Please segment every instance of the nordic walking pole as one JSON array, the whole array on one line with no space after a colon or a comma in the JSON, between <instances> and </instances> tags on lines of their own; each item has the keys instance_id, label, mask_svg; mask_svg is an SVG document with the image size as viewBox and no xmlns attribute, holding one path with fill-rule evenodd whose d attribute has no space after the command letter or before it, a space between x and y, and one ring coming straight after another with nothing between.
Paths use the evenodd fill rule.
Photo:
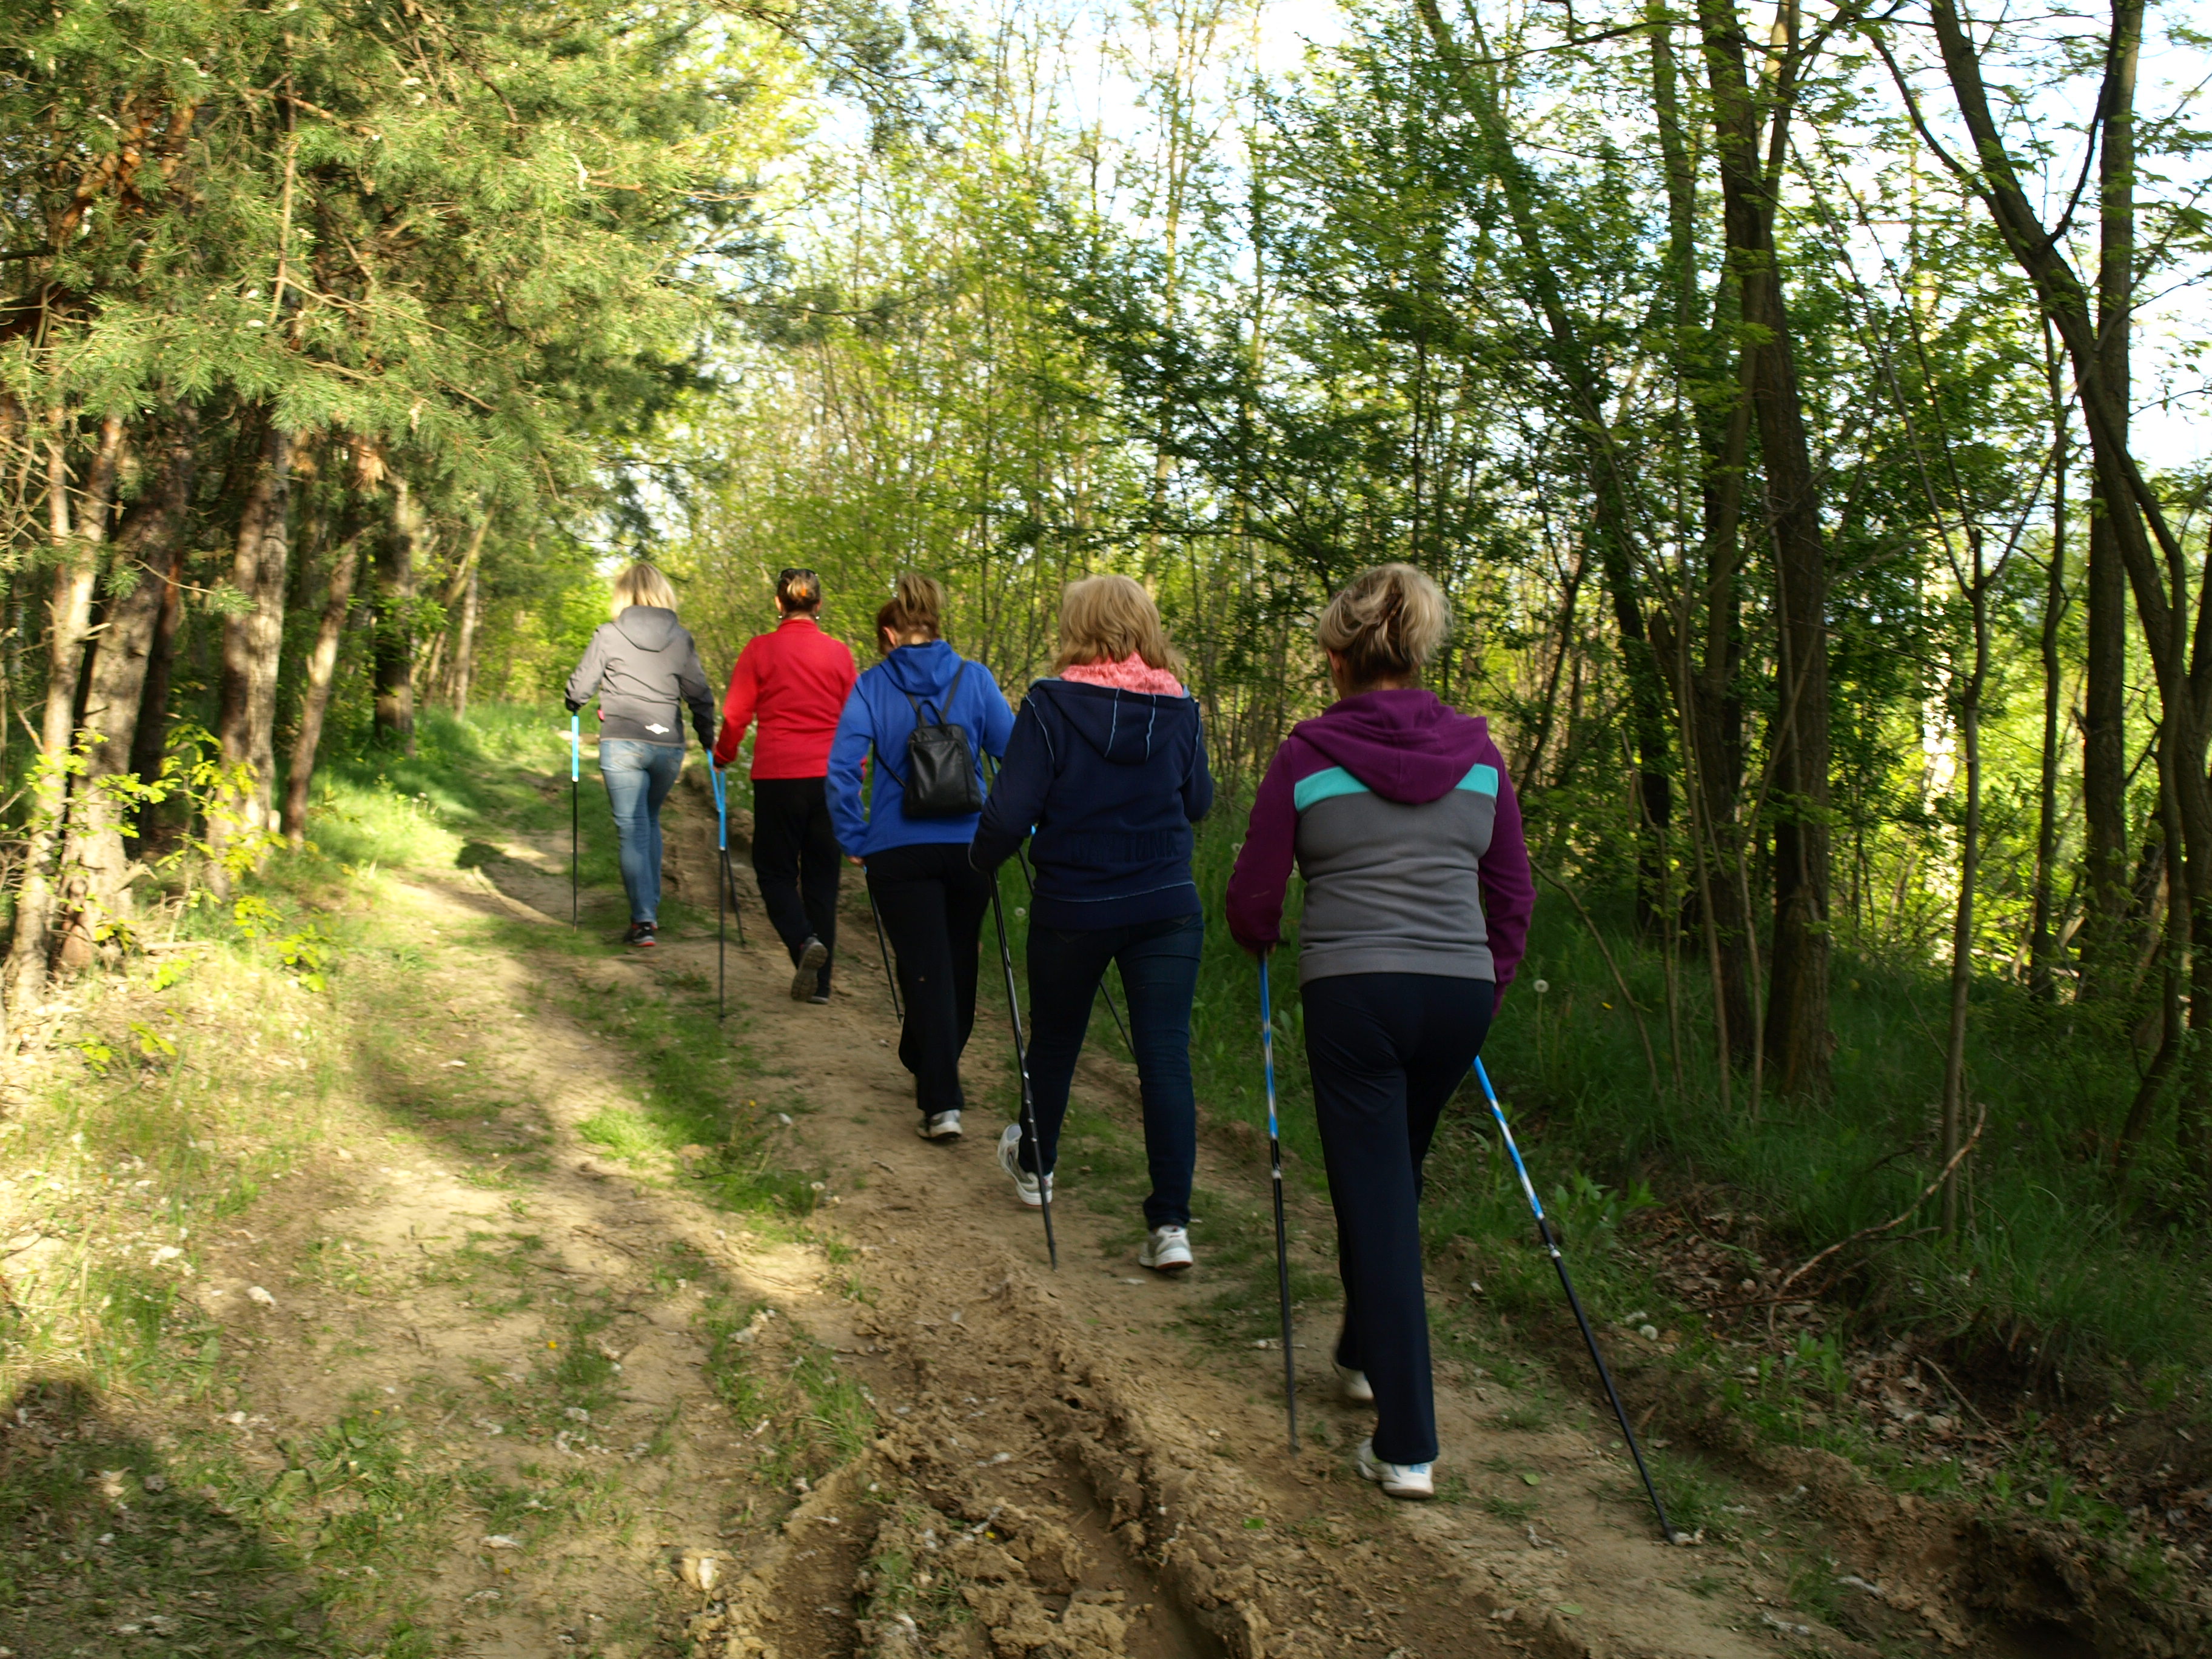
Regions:
<instances>
[{"instance_id":1,"label":"nordic walking pole","mask_svg":"<svg viewBox=\"0 0 2212 1659\"><path fill-rule=\"evenodd\" d=\"M866 890L872 916L878 936L884 971L896 1018L902 1023L902 1010L885 933L871 890Z\"/></svg>"},{"instance_id":2,"label":"nordic walking pole","mask_svg":"<svg viewBox=\"0 0 2212 1659\"><path fill-rule=\"evenodd\" d=\"M1127 1048L1133 1057L1134 1050L1128 1030L1111 989L1102 976L1098 988ZM1029 896L1032 908L1035 903L1035 885L1025 846L1017 846L1016 856L1024 877L1025 891ZM998 769L994 763L989 772L994 784ZM1034 836L1036 826L1032 826L1030 834Z\"/></svg>"},{"instance_id":3,"label":"nordic walking pole","mask_svg":"<svg viewBox=\"0 0 2212 1659\"><path fill-rule=\"evenodd\" d=\"M710 781L718 817L717 924L718 989L718 1022L726 1016L726 918L727 908L727 824L726 785L721 767L713 763L710 757Z\"/></svg>"},{"instance_id":4,"label":"nordic walking pole","mask_svg":"<svg viewBox=\"0 0 2212 1659\"><path fill-rule=\"evenodd\" d=\"M572 886L572 930L579 927L579 874L578 858L580 821L580 712L571 712L572 848L571 864Z\"/></svg>"},{"instance_id":5,"label":"nordic walking pole","mask_svg":"<svg viewBox=\"0 0 2212 1659\"><path fill-rule=\"evenodd\" d=\"M1134 1056L1133 1044L1111 988L1106 982L1102 974L1099 987L1100 993L1127 1048ZM1029 894L1033 907L1035 902L1034 880L1030 868L1025 848L1017 848L1017 857L1020 862L1024 879L1025 890Z\"/></svg>"},{"instance_id":6,"label":"nordic walking pole","mask_svg":"<svg viewBox=\"0 0 2212 1659\"><path fill-rule=\"evenodd\" d=\"M1547 1218L1483 1063L1478 1056L1474 1064L1474 1073L1480 1084L1533 1212L1540 1241L1552 1261L1659 1522L1663 1538L1671 1542L1683 1537L1673 1529L1589 1320L1573 1285L1560 1249Z\"/></svg>"},{"instance_id":7,"label":"nordic walking pole","mask_svg":"<svg viewBox=\"0 0 2212 1659\"><path fill-rule=\"evenodd\" d=\"M1004 968L1016 1060L1020 1081L1020 1108L1023 1129L1039 1166L1037 1172L1042 1212L1051 1267L1057 1269L1057 1252L1052 1218L1050 1177L1042 1168L1042 1146L1036 1122L1009 941L995 872L992 872L992 905Z\"/></svg>"},{"instance_id":8,"label":"nordic walking pole","mask_svg":"<svg viewBox=\"0 0 2212 1659\"><path fill-rule=\"evenodd\" d=\"M739 893L729 860L728 851L726 844L720 851L720 878L726 892L729 913L735 922L741 948L747 946L748 942Z\"/></svg>"},{"instance_id":9,"label":"nordic walking pole","mask_svg":"<svg viewBox=\"0 0 2212 1659\"><path fill-rule=\"evenodd\" d=\"M1290 1451L1294 1459L1298 1451L1295 1391L1296 1377L1291 1291L1288 1265L1285 1197L1277 1111L1268 958L1264 953L1259 957L1259 977L1267 1113L1267 1132L1271 1166L1285 1377L1285 1396Z\"/></svg>"}]
</instances>

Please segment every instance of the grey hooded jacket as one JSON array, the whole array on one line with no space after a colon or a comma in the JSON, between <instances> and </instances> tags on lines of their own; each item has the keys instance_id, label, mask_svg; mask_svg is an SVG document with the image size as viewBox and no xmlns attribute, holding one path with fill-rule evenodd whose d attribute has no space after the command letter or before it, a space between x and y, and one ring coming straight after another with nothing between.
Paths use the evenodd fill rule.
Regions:
<instances>
[{"instance_id":1,"label":"grey hooded jacket","mask_svg":"<svg viewBox=\"0 0 2212 1659\"><path fill-rule=\"evenodd\" d=\"M699 741L711 750L714 737L714 707L692 635L678 623L675 611L659 607L632 606L596 630L566 688L567 708L574 713L596 694L599 699L603 738L682 745L681 707L688 704Z\"/></svg>"}]
</instances>

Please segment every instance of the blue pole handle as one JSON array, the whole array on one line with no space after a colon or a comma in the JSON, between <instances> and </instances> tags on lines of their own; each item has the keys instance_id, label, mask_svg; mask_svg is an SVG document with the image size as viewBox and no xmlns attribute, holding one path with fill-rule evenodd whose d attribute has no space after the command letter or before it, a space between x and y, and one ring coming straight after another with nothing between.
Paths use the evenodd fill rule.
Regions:
<instances>
[{"instance_id":1,"label":"blue pole handle","mask_svg":"<svg viewBox=\"0 0 2212 1659\"><path fill-rule=\"evenodd\" d=\"M572 783L580 780L580 716L579 712L571 712Z\"/></svg>"},{"instance_id":2,"label":"blue pole handle","mask_svg":"<svg viewBox=\"0 0 2212 1659\"><path fill-rule=\"evenodd\" d=\"M726 788L723 769L710 763L710 777L718 817L718 849L726 851L727 823L726 808Z\"/></svg>"},{"instance_id":3,"label":"blue pole handle","mask_svg":"<svg viewBox=\"0 0 2212 1659\"><path fill-rule=\"evenodd\" d=\"M1537 1219L1540 1222L1544 1217L1540 1200L1481 1060L1478 1056L1474 1064L1474 1070L1512 1161L1526 1196Z\"/></svg>"}]
</instances>

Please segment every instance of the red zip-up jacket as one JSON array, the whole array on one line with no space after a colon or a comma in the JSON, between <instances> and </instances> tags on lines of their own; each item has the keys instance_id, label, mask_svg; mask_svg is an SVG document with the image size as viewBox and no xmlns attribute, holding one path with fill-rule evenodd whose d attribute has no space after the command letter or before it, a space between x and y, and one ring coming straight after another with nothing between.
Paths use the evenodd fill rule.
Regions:
<instances>
[{"instance_id":1,"label":"red zip-up jacket","mask_svg":"<svg viewBox=\"0 0 2212 1659\"><path fill-rule=\"evenodd\" d=\"M750 772L756 781L826 776L830 747L844 704L858 675L852 653L845 644L823 633L812 616L799 615L785 617L775 632L750 639L737 660L723 707L721 728L713 751L716 765L726 766L733 759L749 724L757 719L759 728Z\"/></svg>"}]
</instances>

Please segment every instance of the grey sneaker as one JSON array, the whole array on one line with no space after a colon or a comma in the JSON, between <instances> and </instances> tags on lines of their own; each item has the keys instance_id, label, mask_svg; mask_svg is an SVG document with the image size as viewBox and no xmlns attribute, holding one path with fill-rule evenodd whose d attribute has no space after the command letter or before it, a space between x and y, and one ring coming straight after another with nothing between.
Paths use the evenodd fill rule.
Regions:
<instances>
[{"instance_id":1,"label":"grey sneaker","mask_svg":"<svg viewBox=\"0 0 2212 1659\"><path fill-rule=\"evenodd\" d=\"M1163 1273L1180 1273L1192 1267L1193 1256L1186 1228L1175 1225L1164 1225L1151 1230L1146 1244L1141 1248L1139 1259L1141 1266Z\"/></svg>"},{"instance_id":2,"label":"grey sneaker","mask_svg":"<svg viewBox=\"0 0 2212 1659\"><path fill-rule=\"evenodd\" d=\"M998 1142L998 1157L1002 1170L1012 1180L1019 1202L1030 1207L1041 1207L1052 1193L1052 1176L1045 1176L1041 1184L1037 1176L1021 1168L1018 1158L1022 1134L1020 1123L1017 1122L1006 1126Z\"/></svg>"},{"instance_id":3,"label":"grey sneaker","mask_svg":"<svg viewBox=\"0 0 2212 1659\"><path fill-rule=\"evenodd\" d=\"M929 1115L917 1127L917 1133L925 1139L948 1141L960 1139L962 1133L962 1115L958 1109L940 1112Z\"/></svg>"},{"instance_id":4,"label":"grey sneaker","mask_svg":"<svg viewBox=\"0 0 2212 1659\"><path fill-rule=\"evenodd\" d=\"M1419 1501L1434 1498L1433 1463L1395 1464L1376 1457L1371 1439L1361 1443L1355 1454L1358 1472L1364 1478L1378 1484L1386 1495L1398 1498Z\"/></svg>"},{"instance_id":5,"label":"grey sneaker","mask_svg":"<svg viewBox=\"0 0 2212 1659\"><path fill-rule=\"evenodd\" d=\"M810 936L802 947L790 990L791 999L798 1002L816 1000L822 969L829 960L830 950L819 939Z\"/></svg>"}]
</instances>

